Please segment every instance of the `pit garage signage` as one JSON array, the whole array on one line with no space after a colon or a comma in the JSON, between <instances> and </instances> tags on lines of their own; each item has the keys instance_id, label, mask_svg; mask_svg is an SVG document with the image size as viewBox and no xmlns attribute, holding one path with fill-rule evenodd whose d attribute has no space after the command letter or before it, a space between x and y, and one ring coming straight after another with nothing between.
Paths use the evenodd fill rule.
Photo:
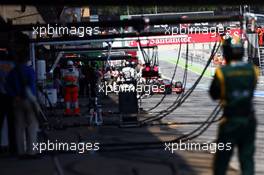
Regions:
<instances>
[{"instance_id":1,"label":"pit garage signage","mask_svg":"<svg viewBox=\"0 0 264 175\"><path fill-rule=\"evenodd\" d=\"M146 41L146 39L141 41L141 45L144 46L148 46L165 45L178 44L183 43L181 44L190 43L204 43L220 41L220 37L218 33L197 33L195 34L189 34L181 35L183 34L175 35L166 35L155 37L149 37ZM231 29L228 34L232 36L236 35L240 35L240 29ZM137 45L137 41L131 41L129 44L129 46L136 47Z\"/></svg>"}]
</instances>

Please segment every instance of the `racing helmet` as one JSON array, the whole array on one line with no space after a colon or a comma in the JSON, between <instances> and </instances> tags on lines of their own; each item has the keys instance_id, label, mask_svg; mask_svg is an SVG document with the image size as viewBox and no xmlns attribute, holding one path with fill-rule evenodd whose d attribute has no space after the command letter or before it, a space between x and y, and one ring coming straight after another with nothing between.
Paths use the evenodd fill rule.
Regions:
<instances>
[{"instance_id":1,"label":"racing helmet","mask_svg":"<svg viewBox=\"0 0 264 175\"><path fill-rule=\"evenodd\" d=\"M223 48L223 55L226 60L227 64L228 63L233 60L241 60L243 56L244 52L244 48L242 43L240 39L241 38L235 37L229 37L223 41L222 50Z\"/></svg>"},{"instance_id":2,"label":"racing helmet","mask_svg":"<svg viewBox=\"0 0 264 175\"><path fill-rule=\"evenodd\" d=\"M67 66L73 66L74 63L72 62L74 61L68 60L67 62Z\"/></svg>"},{"instance_id":3,"label":"racing helmet","mask_svg":"<svg viewBox=\"0 0 264 175\"><path fill-rule=\"evenodd\" d=\"M69 60L68 62L67 60L67 67L68 71L72 72L73 70L74 65L73 61Z\"/></svg>"}]
</instances>

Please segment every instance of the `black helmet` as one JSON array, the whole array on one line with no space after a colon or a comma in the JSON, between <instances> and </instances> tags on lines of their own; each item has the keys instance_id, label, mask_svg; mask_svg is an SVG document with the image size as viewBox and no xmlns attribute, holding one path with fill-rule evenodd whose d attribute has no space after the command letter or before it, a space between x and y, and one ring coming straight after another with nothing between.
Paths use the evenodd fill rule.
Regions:
<instances>
[{"instance_id":1,"label":"black helmet","mask_svg":"<svg viewBox=\"0 0 264 175\"><path fill-rule=\"evenodd\" d=\"M223 55L226 60L227 63L231 61L232 60L241 60L243 56L244 52L243 44L239 38L235 38L229 37L223 41L223 46L222 44L223 50Z\"/></svg>"}]
</instances>

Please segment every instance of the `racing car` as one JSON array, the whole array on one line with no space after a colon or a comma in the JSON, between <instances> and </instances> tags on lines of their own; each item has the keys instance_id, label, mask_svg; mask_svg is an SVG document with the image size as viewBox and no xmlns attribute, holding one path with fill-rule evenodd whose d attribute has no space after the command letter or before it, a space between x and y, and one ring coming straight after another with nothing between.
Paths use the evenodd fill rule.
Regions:
<instances>
[{"instance_id":1,"label":"racing car","mask_svg":"<svg viewBox=\"0 0 264 175\"><path fill-rule=\"evenodd\" d=\"M171 83L171 80L167 79L157 79L153 84L153 85L157 85L158 89L152 92L154 93L163 94L161 93L168 94L172 94L172 92L176 92L176 94L182 94L180 93L184 92L183 84L179 81L175 82L176 83Z\"/></svg>"}]
</instances>

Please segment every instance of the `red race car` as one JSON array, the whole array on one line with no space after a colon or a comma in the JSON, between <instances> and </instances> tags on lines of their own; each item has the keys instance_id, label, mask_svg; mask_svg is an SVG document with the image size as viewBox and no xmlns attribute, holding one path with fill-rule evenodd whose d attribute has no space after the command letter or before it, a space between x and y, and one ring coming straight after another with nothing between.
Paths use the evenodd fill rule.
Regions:
<instances>
[{"instance_id":1,"label":"red race car","mask_svg":"<svg viewBox=\"0 0 264 175\"><path fill-rule=\"evenodd\" d=\"M171 94L172 92L172 88L171 81L167 79L154 79L156 80L151 80L153 81L152 84L152 93L153 93L164 94L162 93Z\"/></svg>"},{"instance_id":2,"label":"red race car","mask_svg":"<svg viewBox=\"0 0 264 175\"><path fill-rule=\"evenodd\" d=\"M184 92L184 90L182 82L178 81L176 83L175 81L174 87L172 89L173 92L176 92L176 94L180 94Z\"/></svg>"}]
</instances>

